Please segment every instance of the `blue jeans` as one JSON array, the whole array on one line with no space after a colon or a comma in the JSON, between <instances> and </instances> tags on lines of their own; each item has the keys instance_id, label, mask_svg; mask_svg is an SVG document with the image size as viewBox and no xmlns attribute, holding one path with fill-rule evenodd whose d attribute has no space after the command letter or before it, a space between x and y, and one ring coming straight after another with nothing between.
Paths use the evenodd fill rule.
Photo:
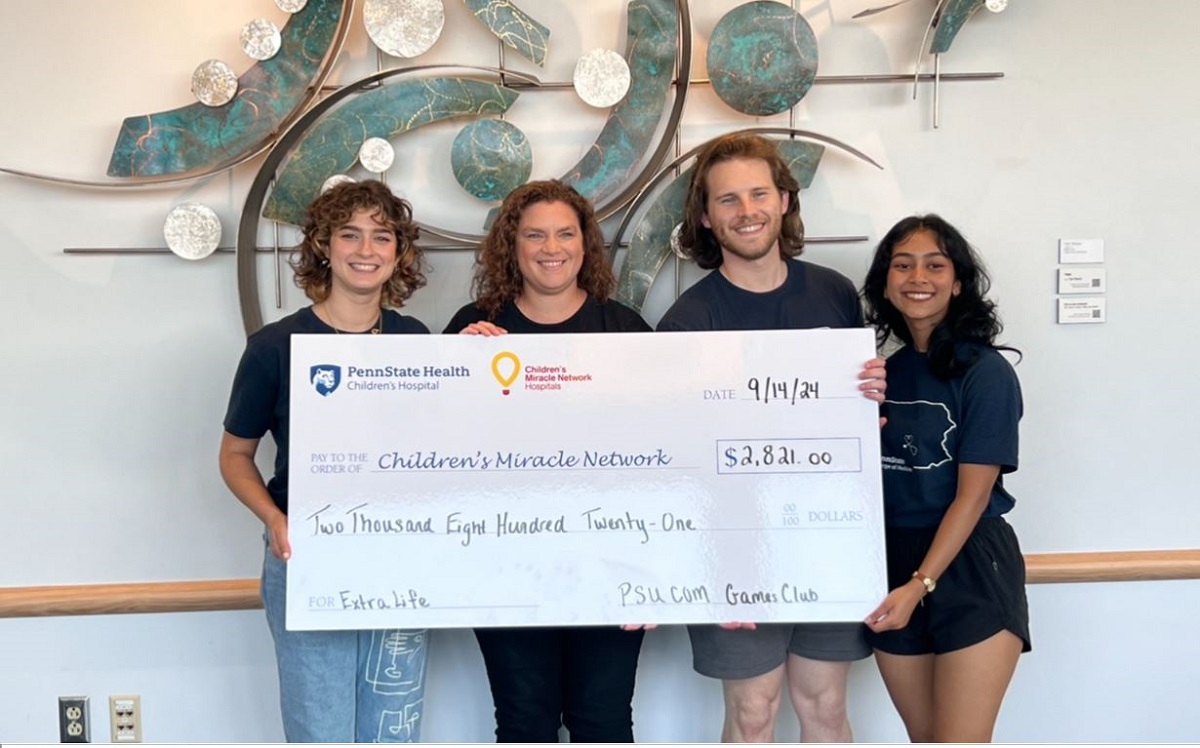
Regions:
<instances>
[{"instance_id":1,"label":"blue jeans","mask_svg":"<svg viewBox=\"0 0 1200 748\"><path fill-rule=\"evenodd\" d=\"M285 630L286 588L286 565L266 549L261 592L276 652L284 733L288 742L417 742L419 738L424 693L428 634L426 630L292 631Z\"/></svg>"},{"instance_id":2,"label":"blue jeans","mask_svg":"<svg viewBox=\"0 0 1200 748\"><path fill-rule=\"evenodd\" d=\"M633 743L631 702L634 690L637 663L644 634L642 630L627 632L614 625L602 627L526 628L475 629L475 634L484 658L495 707L497 742L558 742L558 727L566 725L571 742Z\"/></svg>"}]
</instances>

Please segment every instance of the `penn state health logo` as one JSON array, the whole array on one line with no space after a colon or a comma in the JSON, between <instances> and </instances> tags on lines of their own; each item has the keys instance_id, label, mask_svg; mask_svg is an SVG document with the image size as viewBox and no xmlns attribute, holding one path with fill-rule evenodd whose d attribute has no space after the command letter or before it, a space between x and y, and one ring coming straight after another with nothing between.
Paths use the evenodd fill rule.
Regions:
<instances>
[{"instance_id":1,"label":"penn state health logo","mask_svg":"<svg viewBox=\"0 0 1200 748\"><path fill-rule=\"evenodd\" d=\"M310 381L317 393L322 396L327 397L337 390L341 381L341 367L334 365L315 365L310 368Z\"/></svg>"}]
</instances>

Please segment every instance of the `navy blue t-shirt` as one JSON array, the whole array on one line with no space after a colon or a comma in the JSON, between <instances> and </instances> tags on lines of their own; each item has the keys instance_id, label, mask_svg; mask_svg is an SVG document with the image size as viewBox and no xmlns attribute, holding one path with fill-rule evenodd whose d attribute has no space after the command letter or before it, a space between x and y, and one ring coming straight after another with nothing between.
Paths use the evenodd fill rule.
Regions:
<instances>
[{"instance_id":1,"label":"navy blue t-shirt","mask_svg":"<svg viewBox=\"0 0 1200 748\"><path fill-rule=\"evenodd\" d=\"M287 514L290 364L290 338L292 334L335 334L334 330L318 318L309 306L259 329L249 337L235 376L223 428L234 436L247 439L259 439L269 431L276 445L274 474L267 483L267 489L277 507ZM412 317L402 315L392 310L384 310L381 320L381 334L417 334L430 332L424 324Z\"/></svg>"},{"instance_id":2,"label":"navy blue t-shirt","mask_svg":"<svg viewBox=\"0 0 1200 748\"><path fill-rule=\"evenodd\" d=\"M682 293L660 320L657 329L662 331L756 330L835 328L858 328L864 325L862 309L853 282L835 270L796 259L788 259L788 276L780 288L761 293L748 291L735 286L718 270L713 271Z\"/></svg>"},{"instance_id":3,"label":"navy blue t-shirt","mask_svg":"<svg viewBox=\"0 0 1200 748\"><path fill-rule=\"evenodd\" d=\"M1018 469L1018 424L1023 408L1019 383L1012 365L995 349L978 344L959 344L960 357L978 356L975 363L960 377L942 381L931 372L927 355L907 346L894 353L887 361L887 397L881 413L888 419L881 433L885 523L893 527L932 527L937 525L956 496L959 464L999 465L1001 469L983 516L992 517L1007 513L1014 505L1014 498L1004 489L1002 475Z\"/></svg>"},{"instance_id":4,"label":"navy blue t-shirt","mask_svg":"<svg viewBox=\"0 0 1200 748\"><path fill-rule=\"evenodd\" d=\"M489 320L485 312L474 304L464 305L454 316L445 328L444 334L456 334L473 322L490 321L510 333L525 334L604 332L650 332L651 328L636 312L614 300L597 300L589 295L578 311L566 320L558 323L546 324L535 322L524 315L514 302L506 302L494 319Z\"/></svg>"}]
</instances>

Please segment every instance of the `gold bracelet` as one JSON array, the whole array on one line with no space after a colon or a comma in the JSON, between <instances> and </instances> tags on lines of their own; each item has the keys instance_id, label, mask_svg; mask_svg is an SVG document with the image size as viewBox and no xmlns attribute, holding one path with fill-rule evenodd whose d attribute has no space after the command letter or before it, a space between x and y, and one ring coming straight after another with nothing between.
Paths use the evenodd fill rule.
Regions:
<instances>
[{"instance_id":1,"label":"gold bracelet","mask_svg":"<svg viewBox=\"0 0 1200 748\"><path fill-rule=\"evenodd\" d=\"M920 581L925 588L926 594L933 593L936 588L937 584L936 580L926 576L919 570L913 573L912 577Z\"/></svg>"}]
</instances>

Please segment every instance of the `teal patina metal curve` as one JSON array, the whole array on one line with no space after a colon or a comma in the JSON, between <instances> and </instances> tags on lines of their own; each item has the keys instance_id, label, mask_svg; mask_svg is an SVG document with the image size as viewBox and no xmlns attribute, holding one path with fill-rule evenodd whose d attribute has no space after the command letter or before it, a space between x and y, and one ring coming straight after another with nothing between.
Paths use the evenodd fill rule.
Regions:
<instances>
[{"instance_id":1,"label":"teal patina metal curve","mask_svg":"<svg viewBox=\"0 0 1200 748\"><path fill-rule=\"evenodd\" d=\"M964 24L970 16L984 6L986 0L948 0L936 21L936 27L930 49L930 54L940 54L947 51Z\"/></svg>"},{"instance_id":2,"label":"teal patina metal curve","mask_svg":"<svg viewBox=\"0 0 1200 748\"><path fill-rule=\"evenodd\" d=\"M647 294L671 252L670 234L682 220L687 193L693 169L689 168L671 180L647 207L630 237L629 248L618 277L617 300L638 311L642 310ZM810 187L826 144L839 148L881 169L880 165L865 154L842 142L814 133L786 128L751 128L740 132L749 133L787 135L794 139L777 141L781 153L802 189ZM614 235L612 246L614 256L633 217L641 213L640 206L655 187L669 176L677 166L689 160L702 148L703 143L678 157L649 181L633 202Z\"/></svg>"},{"instance_id":3,"label":"teal patina metal curve","mask_svg":"<svg viewBox=\"0 0 1200 748\"><path fill-rule=\"evenodd\" d=\"M805 96L815 80L818 60L817 40L811 27L801 14L784 4L770 0L757 0L734 8L718 21L711 35L706 58L708 72L714 91L724 102L737 111L753 116L769 116L787 111Z\"/></svg>"},{"instance_id":4,"label":"teal patina metal curve","mask_svg":"<svg viewBox=\"0 0 1200 748\"><path fill-rule=\"evenodd\" d=\"M256 252L259 220L268 193L279 169L292 155L293 147L309 135L309 129L346 100L378 89L381 84L394 78L426 74L449 68L461 71L465 69L496 76L503 74L499 69L474 66L451 66L433 65L392 69L369 75L347 84L313 105L277 140L267 153L246 194L238 225L236 249L238 294L244 329L247 336L262 327L263 321L257 278ZM508 72L509 77L516 77L536 86L537 80L529 76ZM424 233L429 228L419 223Z\"/></svg>"},{"instance_id":5,"label":"teal patina metal curve","mask_svg":"<svg viewBox=\"0 0 1200 748\"><path fill-rule=\"evenodd\" d=\"M353 0L310 0L303 10L293 15L282 30L281 50L271 59L257 63L240 76L238 94L224 106L211 107L198 103L168 111L125 118L111 156L107 174L114 177L168 176L172 179L199 177L224 170L252 158L272 143L277 134L291 124L316 97L345 39Z\"/></svg>"},{"instance_id":6,"label":"teal patina metal curve","mask_svg":"<svg viewBox=\"0 0 1200 748\"><path fill-rule=\"evenodd\" d=\"M510 0L462 0L477 19L482 23L504 44L538 65L543 67L548 51L550 30L519 9Z\"/></svg>"},{"instance_id":7,"label":"teal patina metal curve","mask_svg":"<svg viewBox=\"0 0 1200 748\"><path fill-rule=\"evenodd\" d=\"M362 142L371 137L388 139L426 124L464 115L499 114L505 112L518 97L518 93L495 84L459 77L441 77L397 82L363 92L316 123L300 139L276 178L276 182L263 212L263 217L297 225L304 223L306 207L317 195L324 180L333 175L346 171L353 165Z\"/></svg>"},{"instance_id":8,"label":"teal patina metal curve","mask_svg":"<svg viewBox=\"0 0 1200 748\"><path fill-rule=\"evenodd\" d=\"M455 138L451 150L451 165L456 180L468 193L482 201L501 201L509 192L527 181L532 171L532 149L526 136L520 129L508 122L495 119L482 119L466 125Z\"/></svg>"},{"instance_id":9,"label":"teal patina metal curve","mask_svg":"<svg viewBox=\"0 0 1200 748\"><path fill-rule=\"evenodd\" d=\"M597 205L597 215L602 218L616 212L632 198L652 171L662 162L679 121L686 94L691 51L689 18L686 0L633 0L629 3L626 57L631 75L631 85L627 96L612 109L600 134L581 160L561 178ZM677 57L680 74L666 130L645 168L627 188L612 199L606 198L626 180L646 155L662 117L675 73Z\"/></svg>"}]
</instances>

